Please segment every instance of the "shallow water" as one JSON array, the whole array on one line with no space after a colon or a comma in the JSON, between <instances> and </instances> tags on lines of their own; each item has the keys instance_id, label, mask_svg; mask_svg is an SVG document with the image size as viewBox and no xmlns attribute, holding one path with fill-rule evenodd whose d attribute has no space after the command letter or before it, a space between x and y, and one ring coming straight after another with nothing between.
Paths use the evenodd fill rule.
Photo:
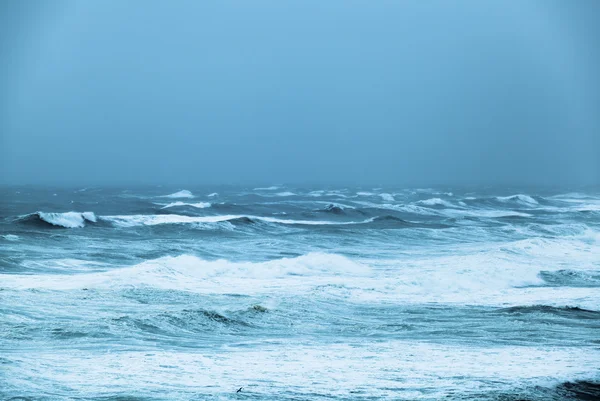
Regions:
<instances>
[{"instance_id":1,"label":"shallow water","mask_svg":"<svg viewBox=\"0 0 600 401\"><path fill-rule=\"evenodd\" d=\"M183 188L150 187L129 189L3 187L0 196L0 399L18 397L47 400L80 399L116 400L121 399L328 399L351 400L384 399L428 400L447 399L533 400L598 399L600 392L600 191L588 189L574 192L527 189L458 189L237 187Z\"/></svg>"}]
</instances>

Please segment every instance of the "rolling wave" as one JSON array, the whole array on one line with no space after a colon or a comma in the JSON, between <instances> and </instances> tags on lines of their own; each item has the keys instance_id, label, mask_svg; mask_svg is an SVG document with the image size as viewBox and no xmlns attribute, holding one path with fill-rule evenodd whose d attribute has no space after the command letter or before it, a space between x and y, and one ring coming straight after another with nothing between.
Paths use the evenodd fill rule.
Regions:
<instances>
[{"instance_id":1,"label":"rolling wave","mask_svg":"<svg viewBox=\"0 0 600 401\"><path fill-rule=\"evenodd\" d=\"M97 223L97 216L92 212L78 212L72 211L70 212L59 213L53 212L38 212L18 217L17 221L29 223L40 223L56 227L69 228L81 228L85 226L86 222Z\"/></svg>"},{"instance_id":2,"label":"rolling wave","mask_svg":"<svg viewBox=\"0 0 600 401\"><path fill-rule=\"evenodd\" d=\"M600 287L600 272L588 272L565 269L554 271L540 271L540 277L550 286L558 286L581 287Z\"/></svg>"},{"instance_id":3,"label":"rolling wave","mask_svg":"<svg viewBox=\"0 0 600 401\"><path fill-rule=\"evenodd\" d=\"M121 227L150 226L166 224L212 223L241 221L244 222L261 222L292 225L336 225L363 224L374 220L370 219L362 221L340 222L333 221L303 220L283 219L264 216L240 215L193 216L171 214L169 215L131 215L99 216L101 220L107 221Z\"/></svg>"},{"instance_id":4,"label":"rolling wave","mask_svg":"<svg viewBox=\"0 0 600 401\"><path fill-rule=\"evenodd\" d=\"M569 306L559 307L544 305L532 305L530 306L517 306L500 309L499 312L515 314L530 314L534 313L543 314L548 314L562 317L578 319L600 319L600 311L591 310Z\"/></svg>"},{"instance_id":5,"label":"rolling wave","mask_svg":"<svg viewBox=\"0 0 600 401\"><path fill-rule=\"evenodd\" d=\"M132 266L96 273L85 273L74 275L62 275L58 274L48 275L1 275L3 287L24 288L43 288L60 290L90 288L112 288L116 286L128 287L132 285L142 285L165 289L190 289L228 291L219 280L225 279L231 284L235 283L246 288L248 279L263 280L278 280L288 277L292 278L311 277L340 277L344 278L369 276L371 272L370 267L351 260L341 255L315 252L293 258L284 258L263 262L234 262L226 260L209 261L192 255L168 256L148 261ZM213 282L205 281L209 279Z\"/></svg>"}]
</instances>

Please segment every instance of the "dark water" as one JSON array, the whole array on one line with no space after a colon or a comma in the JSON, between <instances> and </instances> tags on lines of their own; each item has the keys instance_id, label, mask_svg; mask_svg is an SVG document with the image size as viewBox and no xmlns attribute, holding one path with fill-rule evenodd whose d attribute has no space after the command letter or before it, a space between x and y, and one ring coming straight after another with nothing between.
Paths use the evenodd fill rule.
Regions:
<instances>
[{"instance_id":1,"label":"dark water","mask_svg":"<svg viewBox=\"0 0 600 401\"><path fill-rule=\"evenodd\" d=\"M526 189L274 188L197 188L77 189L4 187L0 194L0 399L190 400L213 399L294 400L327 399L350 400L400 399L405 400L600 400L600 192L591 189L574 192Z\"/></svg>"}]
</instances>

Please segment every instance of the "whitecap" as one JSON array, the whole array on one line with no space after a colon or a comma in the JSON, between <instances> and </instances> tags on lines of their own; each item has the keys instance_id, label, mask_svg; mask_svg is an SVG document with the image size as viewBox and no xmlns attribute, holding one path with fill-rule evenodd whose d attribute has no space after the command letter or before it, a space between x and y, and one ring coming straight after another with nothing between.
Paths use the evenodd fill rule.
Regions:
<instances>
[{"instance_id":1,"label":"whitecap","mask_svg":"<svg viewBox=\"0 0 600 401\"><path fill-rule=\"evenodd\" d=\"M539 203L535 199L528 195L521 194L517 194L517 195L508 196L504 197L497 197L496 199L502 202L511 202L515 201L519 203L530 205L536 205Z\"/></svg>"},{"instance_id":2,"label":"whitecap","mask_svg":"<svg viewBox=\"0 0 600 401\"><path fill-rule=\"evenodd\" d=\"M195 196L188 190L183 190L167 195L166 195L162 197L173 198L192 198Z\"/></svg>"},{"instance_id":3,"label":"whitecap","mask_svg":"<svg viewBox=\"0 0 600 401\"><path fill-rule=\"evenodd\" d=\"M253 190L258 191L271 191L276 190L282 187L276 186L271 186L269 187L258 187L253 189Z\"/></svg>"},{"instance_id":4,"label":"whitecap","mask_svg":"<svg viewBox=\"0 0 600 401\"><path fill-rule=\"evenodd\" d=\"M384 201L393 202L395 201L394 197L391 194L387 193L380 193L379 195Z\"/></svg>"},{"instance_id":5,"label":"whitecap","mask_svg":"<svg viewBox=\"0 0 600 401\"><path fill-rule=\"evenodd\" d=\"M267 216L237 215L196 216L175 215L170 214L168 215L128 215L100 216L101 220L107 221L121 227L150 226L165 224L179 224L202 223L216 223L241 219L249 219L255 221L261 221L271 223L294 225L342 225L367 223L373 221L373 219L369 219L361 221L342 222L330 221L304 220L281 219Z\"/></svg>"},{"instance_id":6,"label":"whitecap","mask_svg":"<svg viewBox=\"0 0 600 401\"><path fill-rule=\"evenodd\" d=\"M170 203L161 208L162 209L181 206L188 206L196 208L201 208L199 209L211 207L211 203L207 202L190 203L180 202L182 201L178 201L176 202Z\"/></svg>"},{"instance_id":7,"label":"whitecap","mask_svg":"<svg viewBox=\"0 0 600 401\"><path fill-rule=\"evenodd\" d=\"M98 220L93 212L76 212L72 211L70 212L61 213L45 212L38 212L37 214L41 220L53 225L68 228L79 228L84 227L86 221L95 222Z\"/></svg>"}]
</instances>

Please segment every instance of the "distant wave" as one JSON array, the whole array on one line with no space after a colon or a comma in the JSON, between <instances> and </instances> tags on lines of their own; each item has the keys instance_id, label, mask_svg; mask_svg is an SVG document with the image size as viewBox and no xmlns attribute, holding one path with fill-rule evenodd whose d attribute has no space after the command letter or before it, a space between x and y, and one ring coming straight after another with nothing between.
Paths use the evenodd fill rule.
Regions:
<instances>
[{"instance_id":1,"label":"distant wave","mask_svg":"<svg viewBox=\"0 0 600 401\"><path fill-rule=\"evenodd\" d=\"M538 203L539 202L530 196L521 194L517 194L517 195L508 196L504 197L496 197L497 200L503 202L515 202L527 205L537 205Z\"/></svg>"},{"instance_id":2,"label":"distant wave","mask_svg":"<svg viewBox=\"0 0 600 401\"><path fill-rule=\"evenodd\" d=\"M218 196L218 193L214 192L215 193L208 194L207 197L214 197Z\"/></svg>"},{"instance_id":3,"label":"distant wave","mask_svg":"<svg viewBox=\"0 0 600 401\"><path fill-rule=\"evenodd\" d=\"M282 192L276 193L276 195L282 197L293 196L297 195L295 193L288 191L284 191L286 192Z\"/></svg>"},{"instance_id":4,"label":"distant wave","mask_svg":"<svg viewBox=\"0 0 600 401\"><path fill-rule=\"evenodd\" d=\"M8 234L4 235L2 235L2 239L3 238L8 241L17 241L21 238L18 235Z\"/></svg>"},{"instance_id":5,"label":"distant wave","mask_svg":"<svg viewBox=\"0 0 600 401\"><path fill-rule=\"evenodd\" d=\"M354 210L355 208L351 206L338 204L336 203L330 203L324 208L317 211L322 212L323 212L335 214L345 214L345 211L348 209Z\"/></svg>"},{"instance_id":6,"label":"distant wave","mask_svg":"<svg viewBox=\"0 0 600 401\"><path fill-rule=\"evenodd\" d=\"M271 191L280 189L282 187L276 186L271 186L269 187L258 187L253 189L253 190L258 191Z\"/></svg>"},{"instance_id":7,"label":"distant wave","mask_svg":"<svg viewBox=\"0 0 600 401\"><path fill-rule=\"evenodd\" d=\"M179 198L192 198L195 196L188 190L183 190L167 195L162 196L164 197L176 199Z\"/></svg>"},{"instance_id":8,"label":"distant wave","mask_svg":"<svg viewBox=\"0 0 600 401\"><path fill-rule=\"evenodd\" d=\"M169 204L161 208L161 209L165 209L173 207L188 206L201 209L203 208L207 208L211 207L211 203L207 202L190 203L180 202L182 201L178 201Z\"/></svg>"},{"instance_id":9,"label":"distant wave","mask_svg":"<svg viewBox=\"0 0 600 401\"><path fill-rule=\"evenodd\" d=\"M451 207L456 207L456 206L449 202L439 198L430 198L432 199L422 200L415 203L427 206L443 206L453 208Z\"/></svg>"},{"instance_id":10,"label":"distant wave","mask_svg":"<svg viewBox=\"0 0 600 401\"><path fill-rule=\"evenodd\" d=\"M336 225L359 224L372 221L372 219L364 221L352 222L319 221L315 220L303 220L281 219L272 217L245 215L228 215L206 216L196 216L174 215L128 215L106 216L100 216L101 220L108 221L118 226L122 227L151 226L163 224L174 224L207 223L232 222L240 221L245 222L253 222L260 221L270 223L274 223L292 225Z\"/></svg>"},{"instance_id":11,"label":"distant wave","mask_svg":"<svg viewBox=\"0 0 600 401\"><path fill-rule=\"evenodd\" d=\"M21 216L16 220L26 222L40 222L44 224L48 224L53 226L67 228L80 228L84 227L86 222L97 223L97 218L93 212L78 212L72 211L70 212L59 213L49 212L38 212L23 216Z\"/></svg>"},{"instance_id":12,"label":"distant wave","mask_svg":"<svg viewBox=\"0 0 600 401\"><path fill-rule=\"evenodd\" d=\"M387 193L382 193L378 195L385 201L391 202L395 201L394 197L391 194Z\"/></svg>"}]
</instances>

